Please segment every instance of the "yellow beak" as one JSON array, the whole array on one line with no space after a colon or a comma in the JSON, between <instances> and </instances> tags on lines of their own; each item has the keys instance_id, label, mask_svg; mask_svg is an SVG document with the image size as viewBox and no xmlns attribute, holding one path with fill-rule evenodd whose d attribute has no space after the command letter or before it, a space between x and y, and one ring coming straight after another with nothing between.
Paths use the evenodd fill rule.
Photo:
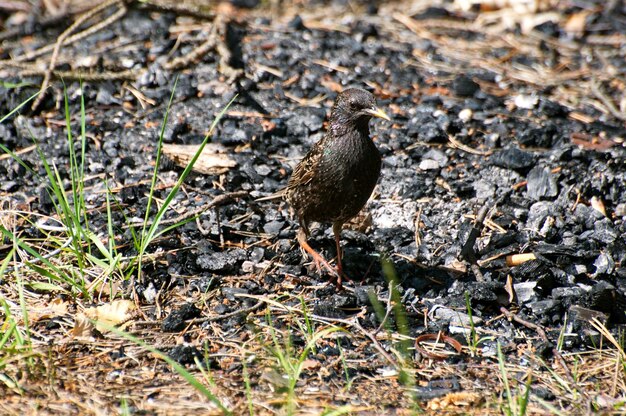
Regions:
<instances>
[{"instance_id":1,"label":"yellow beak","mask_svg":"<svg viewBox=\"0 0 626 416\"><path fill-rule=\"evenodd\" d=\"M376 117L384 119L388 121L391 121L390 117L381 109L377 107L372 107L374 108L366 109L365 112L374 117Z\"/></svg>"}]
</instances>

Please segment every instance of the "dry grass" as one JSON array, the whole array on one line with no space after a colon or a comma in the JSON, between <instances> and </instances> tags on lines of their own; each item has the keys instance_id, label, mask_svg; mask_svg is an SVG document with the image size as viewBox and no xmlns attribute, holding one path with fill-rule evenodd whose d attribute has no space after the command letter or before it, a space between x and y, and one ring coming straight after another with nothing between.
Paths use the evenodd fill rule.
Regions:
<instances>
[{"instance_id":1,"label":"dry grass","mask_svg":"<svg viewBox=\"0 0 626 416\"><path fill-rule=\"evenodd\" d=\"M271 295L258 297L264 307L248 315L242 324L231 327L218 320L201 327L194 326L175 334L162 333L158 320L151 324L140 319L138 311L123 324L124 330L159 350L165 351L182 344L194 346L203 352L202 360L211 364L201 372L194 363L186 366L234 414L245 414L251 405L254 414L280 414L291 406L295 414L321 414L328 409L342 409L348 414L379 414L393 410L399 414L412 414L417 405L428 412L442 411L482 414L500 414L506 405L503 377L507 376L513 395L522 396L527 378L533 380L527 414L551 414L544 402L566 414L581 414L597 405L605 410L623 407L626 388L624 352L609 344L592 351L563 354L564 360L575 382L568 381L569 375L552 359L543 359L533 352L533 339L518 340L505 352L504 375L498 368L497 357L484 357L488 352L478 347L479 358L472 358L468 347L455 360L457 364L416 357L411 364L392 349L398 339L395 333L379 332L374 339L391 353L392 363L376 349L370 337L373 332L351 328L339 320L317 317L302 309L300 300L305 299L309 311L316 301L312 289L295 295L276 286ZM20 414L25 407L39 414L96 414L121 412L125 402L132 413L146 411L160 414L221 413L210 401L191 386L162 359L133 342L109 332L73 336L77 313L85 308L80 301L61 301L56 297L25 290L25 297L29 319L30 346L15 349L3 348L0 358L4 400L0 404L2 414ZM218 290L190 299L186 288L177 288L161 300L166 310L192 300L210 310L223 301ZM293 391L289 390L289 369L279 361L277 350L293 363L297 362L308 337L333 328L317 340L313 351L305 357ZM2 296L19 328L25 329L14 285L3 285ZM452 380L459 384L460 392L446 391L445 384L438 395L429 383L439 380ZM409 374L412 381L404 385L399 382L398 371L403 369ZM224 284L237 286L241 277L225 278ZM341 354L329 355L327 351L341 345ZM417 390L422 396L417 402L411 397ZM437 397L428 397L428 385Z\"/></svg>"}]
</instances>

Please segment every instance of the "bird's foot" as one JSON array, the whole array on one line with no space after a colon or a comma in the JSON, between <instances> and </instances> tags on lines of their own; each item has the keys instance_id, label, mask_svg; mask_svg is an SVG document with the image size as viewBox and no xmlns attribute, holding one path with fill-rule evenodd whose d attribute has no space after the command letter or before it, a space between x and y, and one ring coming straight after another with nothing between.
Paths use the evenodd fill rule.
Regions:
<instances>
[{"instance_id":1,"label":"bird's foot","mask_svg":"<svg viewBox=\"0 0 626 416\"><path fill-rule=\"evenodd\" d=\"M329 278L328 284L333 284L333 282L338 290L344 289L343 282L347 281L351 281L344 273L340 273L339 271L335 269L331 275L330 280Z\"/></svg>"},{"instance_id":2,"label":"bird's foot","mask_svg":"<svg viewBox=\"0 0 626 416\"><path fill-rule=\"evenodd\" d=\"M343 288L342 282L351 281L351 280L343 271L341 266L334 267L320 255L316 256L312 256L317 272L321 275L325 272L331 275L328 284L335 284L338 290Z\"/></svg>"},{"instance_id":3,"label":"bird's foot","mask_svg":"<svg viewBox=\"0 0 626 416\"><path fill-rule=\"evenodd\" d=\"M342 279L339 273L338 268L333 267L330 263L317 253L316 254L312 256L317 272L321 275L323 274L324 270L331 274L335 278Z\"/></svg>"},{"instance_id":4,"label":"bird's foot","mask_svg":"<svg viewBox=\"0 0 626 416\"><path fill-rule=\"evenodd\" d=\"M337 267L334 270L332 274L331 282L335 283L337 288L339 289L343 288L343 284L342 283L346 281L350 282L353 280L347 276L344 272L341 263L338 263Z\"/></svg>"},{"instance_id":5,"label":"bird's foot","mask_svg":"<svg viewBox=\"0 0 626 416\"><path fill-rule=\"evenodd\" d=\"M350 280L343 272L341 265L341 262L338 258L338 266L334 267L321 255L308 244L303 236L299 236L299 242L301 246L312 258L319 274L322 275L324 268L331 276L330 283L335 283L338 289L342 288L342 281Z\"/></svg>"}]
</instances>

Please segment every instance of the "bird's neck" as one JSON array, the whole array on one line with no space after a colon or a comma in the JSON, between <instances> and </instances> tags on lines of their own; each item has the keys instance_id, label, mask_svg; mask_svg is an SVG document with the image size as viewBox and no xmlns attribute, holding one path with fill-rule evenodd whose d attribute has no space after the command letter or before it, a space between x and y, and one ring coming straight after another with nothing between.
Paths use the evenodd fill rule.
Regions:
<instances>
[{"instance_id":1,"label":"bird's neck","mask_svg":"<svg viewBox=\"0 0 626 416\"><path fill-rule=\"evenodd\" d=\"M332 132L334 137L338 137L345 136L347 133L355 131L359 132L361 137L369 137L369 119L347 120L340 120L331 124L330 128Z\"/></svg>"}]
</instances>

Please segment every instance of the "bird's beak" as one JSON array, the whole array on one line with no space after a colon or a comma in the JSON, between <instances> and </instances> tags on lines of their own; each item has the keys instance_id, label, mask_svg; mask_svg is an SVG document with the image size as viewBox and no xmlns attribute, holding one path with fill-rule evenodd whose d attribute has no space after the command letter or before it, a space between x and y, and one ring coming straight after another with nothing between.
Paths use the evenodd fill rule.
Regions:
<instances>
[{"instance_id":1,"label":"bird's beak","mask_svg":"<svg viewBox=\"0 0 626 416\"><path fill-rule=\"evenodd\" d=\"M376 117L384 119L388 121L391 121L390 117L381 109L377 107L373 107L365 110L366 113L374 117Z\"/></svg>"}]
</instances>

